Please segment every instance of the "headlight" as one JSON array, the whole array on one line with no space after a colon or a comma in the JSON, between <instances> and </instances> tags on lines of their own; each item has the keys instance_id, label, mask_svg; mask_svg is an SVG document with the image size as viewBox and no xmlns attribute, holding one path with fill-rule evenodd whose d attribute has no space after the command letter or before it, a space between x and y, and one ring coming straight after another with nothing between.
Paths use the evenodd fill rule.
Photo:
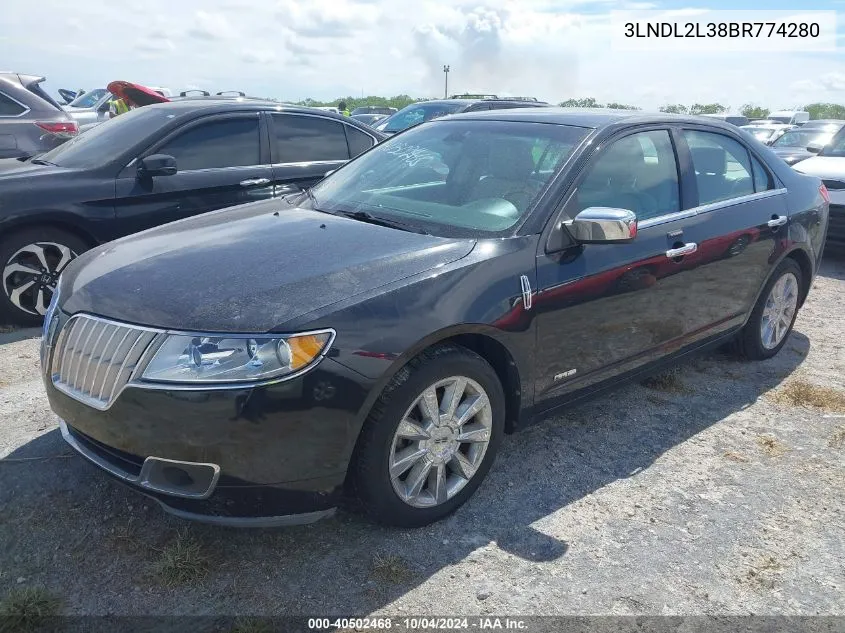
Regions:
<instances>
[{"instance_id":1,"label":"headlight","mask_svg":"<svg viewBox=\"0 0 845 633\"><path fill-rule=\"evenodd\" d=\"M169 334L143 371L142 379L150 381L184 383L229 383L262 381L299 372L316 363L326 352L333 338L333 331L323 331L282 337L259 337L243 335L213 336Z\"/></svg>"}]
</instances>

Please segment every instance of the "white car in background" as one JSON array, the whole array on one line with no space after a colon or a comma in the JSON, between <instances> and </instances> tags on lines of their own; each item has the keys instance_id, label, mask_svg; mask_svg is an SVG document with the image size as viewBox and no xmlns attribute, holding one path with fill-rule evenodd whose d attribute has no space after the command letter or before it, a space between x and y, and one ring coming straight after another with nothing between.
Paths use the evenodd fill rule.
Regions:
<instances>
[{"instance_id":1,"label":"white car in background","mask_svg":"<svg viewBox=\"0 0 845 633\"><path fill-rule=\"evenodd\" d=\"M817 142L810 144L807 149L818 155L796 163L793 168L797 171L820 178L826 187L830 197L828 231L825 250L841 253L845 253L845 128L843 128L824 146Z\"/></svg>"},{"instance_id":2,"label":"white car in background","mask_svg":"<svg viewBox=\"0 0 845 633\"><path fill-rule=\"evenodd\" d=\"M751 135L764 144L770 145L788 131L796 126L777 123L766 123L753 123L748 125L740 126L740 129Z\"/></svg>"}]
</instances>

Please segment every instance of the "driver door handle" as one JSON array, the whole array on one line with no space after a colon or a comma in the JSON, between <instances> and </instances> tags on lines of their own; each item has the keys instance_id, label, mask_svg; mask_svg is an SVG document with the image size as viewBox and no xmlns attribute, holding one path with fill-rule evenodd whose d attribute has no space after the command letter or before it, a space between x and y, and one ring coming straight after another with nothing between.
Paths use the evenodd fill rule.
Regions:
<instances>
[{"instance_id":1,"label":"driver door handle","mask_svg":"<svg viewBox=\"0 0 845 633\"><path fill-rule=\"evenodd\" d=\"M239 183L241 187L251 187L262 186L270 184L270 179L266 178L254 178L250 179L244 180Z\"/></svg>"},{"instance_id":2,"label":"driver door handle","mask_svg":"<svg viewBox=\"0 0 845 633\"><path fill-rule=\"evenodd\" d=\"M788 220L787 216L773 216L766 224L771 228L776 228L782 226L786 224Z\"/></svg>"},{"instance_id":3,"label":"driver door handle","mask_svg":"<svg viewBox=\"0 0 845 633\"><path fill-rule=\"evenodd\" d=\"M666 251L666 257L671 259L683 256L697 252L697 243L687 243L682 246L677 248L670 249Z\"/></svg>"}]
</instances>

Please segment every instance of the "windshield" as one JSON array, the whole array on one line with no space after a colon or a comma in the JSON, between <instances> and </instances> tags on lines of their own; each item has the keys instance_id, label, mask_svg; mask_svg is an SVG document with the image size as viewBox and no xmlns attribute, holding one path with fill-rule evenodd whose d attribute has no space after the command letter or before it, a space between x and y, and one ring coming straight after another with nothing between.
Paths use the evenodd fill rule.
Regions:
<instances>
[{"instance_id":1,"label":"windshield","mask_svg":"<svg viewBox=\"0 0 845 633\"><path fill-rule=\"evenodd\" d=\"M809 129L811 130L788 131L771 145L774 147L787 148L805 148L811 143L816 143L824 145L830 140L832 134L828 132L821 132L818 130Z\"/></svg>"},{"instance_id":2,"label":"windshield","mask_svg":"<svg viewBox=\"0 0 845 633\"><path fill-rule=\"evenodd\" d=\"M313 188L313 204L318 210L342 213L364 212L396 222L415 226L433 234L476 237L480 234L501 233L516 225L556 172L589 130L585 128L525 122L485 121L457 121L438 121L423 125L382 143L342 168Z\"/></svg>"},{"instance_id":3,"label":"windshield","mask_svg":"<svg viewBox=\"0 0 845 633\"><path fill-rule=\"evenodd\" d=\"M764 142L770 138L774 134L776 130L770 127L758 127L744 126L740 128L752 135L759 140Z\"/></svg>"},{"instance_id":4,"label":"windshield","mask_svg":"<svg viewBox=\"0 0 845 633\"><path fill-rule=\"evenodd\" d=\"M88 108L94 107L99 100L107 93L107 89L101 88L99 89L95 89L85 93L76 98L68 104L69 107Z\"/></svg>"},{"instance_id":5,"label":"windshield","mask_svg":"<svg viewBox=\"0 0 845 633\"><path fill-rule=\"evenodd\" d=\"M463 103L421 103L410 105L394 114L384 121L380 123L377 129L387 132L395 133L427 121L460 111L465 107Z\"/></svg>"},{"instance_id":6,"label":"windshield","mask_svg":"<svg viewBox=\"0 0 845 633\"><path fill-rule=\"evenodd\" d=\"M150 106L133 110L118 117L107 121L77 136L69 141L38 157L42 160L61 167L84 169L104 165L115 157L117 153L130 148L150 134L154 130L160 129L163 124L174 116L166 109Z\"/></svg>"}]
</instances>

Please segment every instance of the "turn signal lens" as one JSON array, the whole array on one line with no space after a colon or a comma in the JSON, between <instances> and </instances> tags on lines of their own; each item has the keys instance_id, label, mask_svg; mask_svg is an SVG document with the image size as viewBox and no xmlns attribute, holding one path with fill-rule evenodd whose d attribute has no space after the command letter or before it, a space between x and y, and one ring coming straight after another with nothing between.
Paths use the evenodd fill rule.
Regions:
<instances>
[{"instance_id":1,"label":"turn signal lens","mask_svg":"<svg viewBox=\"0 0 845 633\"><path fill-rule=\"evenodd\" d=\"M830 196L827 188L825 184L821 184L819 188L819 191L821 195L824 199L826 203L830 204Z\"/></svg>"},{"instance_id":2,"label":"turn signal lens","mask_svg":"<svg viewBox=\"0 0 845 633\"><path fill-rule=\"evenodd\" d=\"M292 370L297 370L310 364L322 351L329 340L330 336L328 333L320 333L293 337L285 339L291 351L290 366Z\"/></svg>"}]
</instances>

